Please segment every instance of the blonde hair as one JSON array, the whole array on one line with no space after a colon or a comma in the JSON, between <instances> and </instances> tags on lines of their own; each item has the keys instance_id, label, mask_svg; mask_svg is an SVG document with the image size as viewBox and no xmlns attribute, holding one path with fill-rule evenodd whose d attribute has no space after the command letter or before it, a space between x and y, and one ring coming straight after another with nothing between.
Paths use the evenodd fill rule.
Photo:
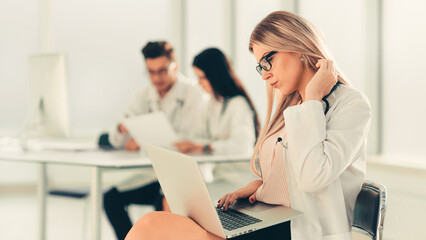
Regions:
<instances>
[{"instance_id":1,"label":"blonde hair","mask_svg":"<svg viewBox=\"0 0 426 240\"><path fill-rule=\"evenodd\" d=\"M326 47L325 40L319 30L307 20L295 14L284 11L277 11L271 13L262 20L255 28L252 33L250 38L249 49L253 54L253 45L257 45L261 47L272 51L296 53L301 55L301 60L305 68L309 68L315 72L319 69L315 66L319 59L332 59ZM264 126L262 128L257 142L255 146L253 155L251 161L251 167L253 171L257 176L262 177L257 171L255 165L255 159L261 145L266 138L276 133L285 126L283 111L288 107L298 104L302 99L300 95L297 91L284 96L278 91L274 92L274 89L270 85L266 84L267 92L267 114ZM340 72L336 66L337 74L337 80L345 85L349 85ZM274 106L274 97L276 101L276 106L274 115L271 120L273 104Z\"/></svg>"}]
</instances>

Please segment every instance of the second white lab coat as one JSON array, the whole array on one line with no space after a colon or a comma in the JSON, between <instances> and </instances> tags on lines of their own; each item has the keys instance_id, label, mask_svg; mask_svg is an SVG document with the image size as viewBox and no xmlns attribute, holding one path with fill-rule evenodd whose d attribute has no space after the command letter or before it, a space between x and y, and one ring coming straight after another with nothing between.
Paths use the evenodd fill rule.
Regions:
<instances>
[{"instance_id":1,"label":"second white lab coat","mask_svg":"<svg viewBox=\"0 0 426 240\"><path fill-rule=\"evenodd\" d=\"M365 96L352 88L341 84L327 99L330 105L328 113L324 116L325 103L318 101L309 101L286 109L284 113L287 135L284 144L288 149L283 148L291 204L292 208L301 211L304 215L291 221L291 234L293 240L314 240L318 239L331 240L351 240L351 226L353 219L353 211L356 199L365 177L366 163L366 144L370 121L371 112L369 102Z\"/></svg>"},{"instance_id":2,"label":"second white lab coat","mask_svg":"<svg viewBox=\"0 0 426 240\"><path fill-rule=\"evenodd\" d=\"M163 111L167 116L178 135L182 138L186 138L193 130L193 119L197 117L204 101L205 103L205 97L198 86L189 81L179 73L177 80L167 94L161 99L156 88L151 84L138 91L133 97L128 107L124 113L123 118L159 111ZM134 175L125 181L118 184L117 187L122 191L140 186L156 180L155 174L152 168L146 168L144 169L138 169ZM109 132L109 142L116 148L122 148L127 141L132 137L128 134L119 133L116 127Z\"/></svg>"},{"instance_id":3,"label":"second white lab coat","mask_svg":"<svg viewBox=\"0 0 426 240\"><path fill-rule=\"evenodd\" d=\"M244 154L251 155L252 153L256 138L255 134L254 113L245 98L241 96L236 96L231 98L223 100L218 100L213 97L210 98L207 105L200 114L198 120L196 121L198 125L192 135L194 141L202 143L210 143L214 154ZM229 183L233 183L236 187L240 187L246 184L255 177L251 170L249 162L242 162L240 163L230 163L216 164L213 171L215 180L223 180ZM204 168L204 172L209 171Z\"/></svg>"}]
</instances>

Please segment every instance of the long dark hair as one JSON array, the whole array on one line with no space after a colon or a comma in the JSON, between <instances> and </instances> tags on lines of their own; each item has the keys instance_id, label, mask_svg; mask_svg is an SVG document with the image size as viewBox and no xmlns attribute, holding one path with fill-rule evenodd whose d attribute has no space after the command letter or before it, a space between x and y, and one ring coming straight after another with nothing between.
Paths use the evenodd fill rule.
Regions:
<instances>
[{"instance_id":1,"label":"long dark hair","mask_svg":"<svg viewBox=\"0 0 426 240\"><path fill-rule=\"evenodd\" d=\"M250 98L244 88L241 82L236 76L233 71L232 66L230 62L223 53L219 49L215 48L208 48L200 53L195 57L193 61L193 65L203 71L207 79L212 87L215 98L223 97L224 99L233 97L238 96L243 96L246 100L250 106L254 114L255 134L257 139L260 127L258 116L253 104Z\"/></svg>"}]
</instances>

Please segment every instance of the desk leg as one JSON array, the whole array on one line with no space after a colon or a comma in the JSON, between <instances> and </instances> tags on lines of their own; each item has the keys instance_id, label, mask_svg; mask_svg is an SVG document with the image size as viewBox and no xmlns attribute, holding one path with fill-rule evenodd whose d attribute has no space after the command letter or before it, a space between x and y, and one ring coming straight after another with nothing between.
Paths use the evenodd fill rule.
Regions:
<instances>
[{"instance_id":1,"label":"desk leg","mask_svg":"<svg viewBox=\"0 0 426 240\"><path fill-rule=\"evenodd\" d=\"M101 169L98 167L93 167L92 171L91 194L92 217L92 238L90 239L96 240L100 240L100 213L102 204L101 197Z\"/></svg>"},{"instance_id":2,"label":"desk leg","mask_svg":"<svg viewBox=\"0 0 426 240\"><path fill-rule=\"evenodd\" d=\"M40 163L39 165L39 169L37 189L39 216L39 239L42 240L46 239L46 194L47 190L46 183L47 179L46 174L46 163Z\"/></svg>"}]
</instances>

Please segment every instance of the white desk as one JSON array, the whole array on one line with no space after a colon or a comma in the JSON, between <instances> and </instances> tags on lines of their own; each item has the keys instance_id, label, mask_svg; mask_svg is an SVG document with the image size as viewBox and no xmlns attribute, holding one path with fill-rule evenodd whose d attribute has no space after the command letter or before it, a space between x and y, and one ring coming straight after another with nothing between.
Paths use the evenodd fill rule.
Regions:
<instances>
[{"instance_id":1,"label":"white desk","mask_svg":"<svg viewBox=\"0 0 426 240\"><path fill-rule=\"evenodd\" d=\"M145 154L133 153L122 151L104 151L100 150L86 151L49 151L45 150L31 151L23 151L19 148L10 148L2 147L0 150L0 160L7 161L15 161L39 164L39 176L37 186L37 191L39 206L39 240L45 240L46 216L46 202L47 188L46 165L49 164L75 165L89 167L92 169L91 174L91 188L92 220L92 240L100 240L100 215L102 207L101 195L102 181L102 171L106 169L140 168L152 166L150 161ZM230 162L247 161L252 157L247 155L200 155L195 157L198 162L213 162L217 163L222 162Z\"/></svg>"}]
</instances>

